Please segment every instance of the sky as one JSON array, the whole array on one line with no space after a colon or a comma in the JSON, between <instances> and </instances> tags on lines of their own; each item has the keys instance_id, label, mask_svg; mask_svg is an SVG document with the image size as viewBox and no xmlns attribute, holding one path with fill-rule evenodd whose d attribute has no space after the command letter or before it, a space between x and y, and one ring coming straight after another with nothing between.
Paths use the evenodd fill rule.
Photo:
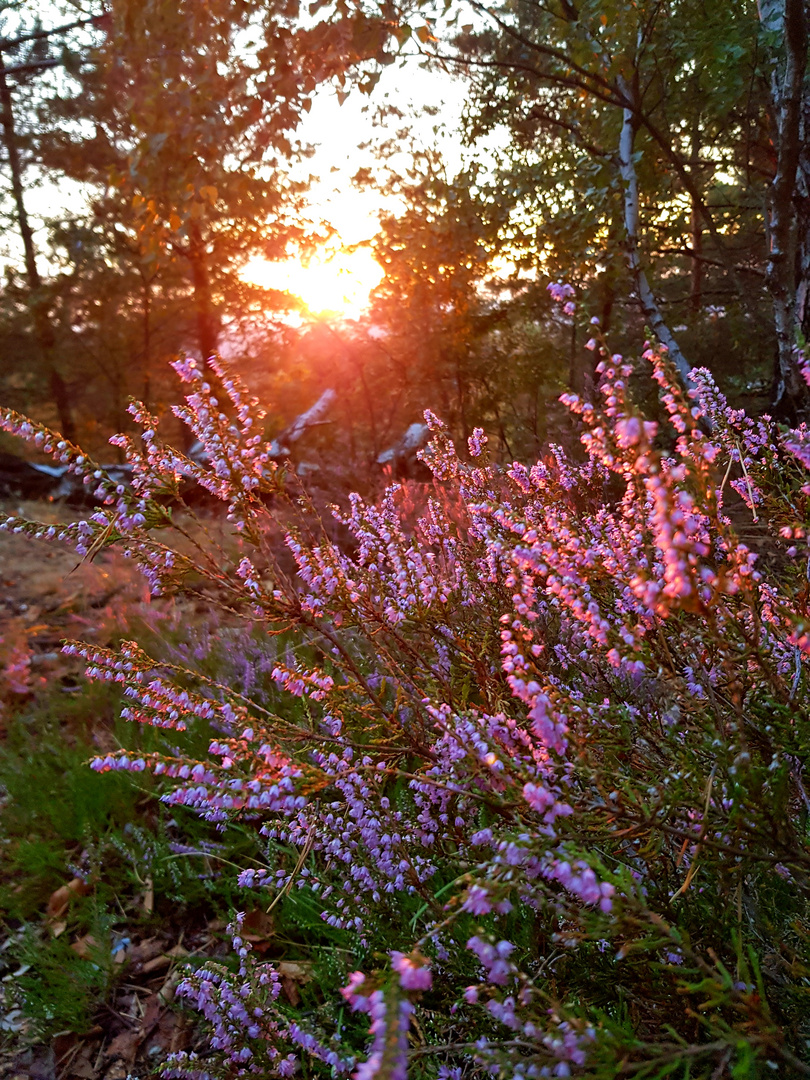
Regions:
<instances>
[{"instance_id":1,"label":"sky","mask_svg":"<svg viewBox=\"0 0 810 1080\"><path fill-rule=\"evenodd\" d=\"M323 178L311 193L313 207L319 209L338 231L345 243L356 243L371 236L376 228L376 212L391 204L381 196L352 188L351 178L360 167L370 163L372 149L359 150L363 143L389 135L373 127L371 112L384 101L390 101L404 111L417 114L427 106L438 107L439 116L415 118L414 129L426 146L438 142L450 168L460 161L457 137L434 135L433 128L439 121L451 131L459 125L464 102L464 84L439 70L422 70L416 58L409 58L401 64L391 65L384 70L376 91L369 97L352 92L341 105L334 93L326 89L319 93L300 131L301 139L317 147L315 157L308 162L308 167Z\"/></svg>"},{"instance_id":2,"label":"sky","mask_svg":"<svg viewBox=\"0 0 810 1080\"><path fill-rule=\"evenodd\" d=\"M328 250L318 253L303 270L300 259L271 267L262 260L254 260L245 272L248 279L274 288L288 288L304 298L313 313L340 312L352 316L359 314L382 273L367 249L347 253L343 248L365 243L376 234L379 212L397 210L396 200L367 188L358 191L351 180L359 168L374 164L373 149L366 145L390 136L390 132L374 126L374 114L385 102L393 103L409 117L419 140L426 146L439 145L451 171L460 162L459 143L449 133L458 126L464 103L464 83L434 67L427 71L415 55L384 68L374 93L368 96L354 90L340 103L333 89L326 87L316 94L311 110L297 133L303 143L313 146L315 153L300 166L301 174L318 176L309 193L310 217L327 223L337 234ZM86 197L80 185L66 182L55 185L48 183L26 190L26 203L41 251L45 249L46 221L61 206L68 208ZM17 230L11 228L0 241L0 256L19 261ZM438 110L437 116L418 116L426 105ZM433 128L439 123L445 132L437 136Z\"/></svg>"},{"instance_id":3,"label":"sky","mask_svg":"<svg viewBox=\"0 0 810 1080\"><path fill-rule=\"evenodd\" d=\"M369 241L376 234L379 212L397 210L398 204L394 198L367 188L360 190L351 182L359 168L373 164L373 149L362 145L389 137L391 132L374 126L373 116L378 107L390 101L407 114L413 114L413 129L424 146L439 145L450 170L460 163L459 142L449 134L459 125L464 103L464 83L439 70L424 70L415 56L385 68L374 93L369 97L353 91L341 104L333 90L326 88L317 94L311 110L298 133L302 141L315 147L314 156L306 161L305 171L319 176L308 195L311 215L328 223L338 234L329 249L318 253L305 269L296 261L273 265L254 259L245 275L257 284L293 291L307 303L312 314L342 314L355 318L366 306L369 293L383 275L367 248L348 253L343 249ZM438 109L438 116L419 115L427 105ZM437 135L433 129L438 123L447 130Z\"/></svg>"}]
</instances>

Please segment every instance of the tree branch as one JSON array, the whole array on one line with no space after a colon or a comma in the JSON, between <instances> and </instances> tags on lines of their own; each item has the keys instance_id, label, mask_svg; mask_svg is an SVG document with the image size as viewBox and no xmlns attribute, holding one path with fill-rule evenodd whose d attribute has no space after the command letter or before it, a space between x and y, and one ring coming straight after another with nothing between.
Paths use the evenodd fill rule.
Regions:
<instances>
[{"instance_id":1,"label":"tree branch","mask_svg":"<svg viewBox=\"0 0 810 1080\"><path fill-rule=\"evenodd\" d=\"M624 212L627 262L634 278L639 298L644 314L657 338L667 349L671 358L684 382L688 387L691 367L681 351L662 314L640 262L638 250L639 196L638 180L634 160L634 146L636 130L636 120L634 111L630 106L624 109L619 148L619 165L624 188ZM632 102L632 91L625 85L624 92Z\"/></svg>"},{"instance_id":2,"label":"tree branch","mask_svg":"<svg viewBox=\"0 0 810 1080\"><path fill-rule=\"evenodd\" d=\"M6 51L15 48L19 45L30 41L46 39L53 36L65 33L73 29L92 24L96 26L102 25L110 16L105 12L101 14L81 19L52 28L29 32L12 39L0 39L0 51Z\"/></svg>"}]
</instances>

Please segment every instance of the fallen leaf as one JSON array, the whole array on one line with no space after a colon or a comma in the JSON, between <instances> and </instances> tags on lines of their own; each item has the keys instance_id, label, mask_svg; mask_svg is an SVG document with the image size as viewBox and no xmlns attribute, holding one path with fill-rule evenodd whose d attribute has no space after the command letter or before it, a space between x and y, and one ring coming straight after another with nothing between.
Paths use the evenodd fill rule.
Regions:
<instances>
[{"instance_id":1,"label":"fallen leaf","mask_svg":"<svg viewBox=\"0 0 810 1080\"><path fill-rule=\"evenodd\" d=\"M175 968L168 977L163 984L157 995L160 1002L165 1005L169 1004L174 998L177 986L183 978L183 971L179 968Z\"/></svg>"},{"instance_id":2,"label":"fallen leaf","mask_svg":"<svg viewBox=\"0 0 810 1080\"><path fill-rule=\"evenodd\" d=\"M69 1064L76 1055L80 1049L79 1040L78 1036L73 1032L65 1032L54 1036L51 1045L55 1059L55 1063L57 1070L64 1069L66 1061Z\"/></svg>"},{"instance_id":3,"label":"fallen leaf","mask_svg":"<svg viewBox=\"0 0 810 1080\"><path fill-rule=\"evenodd\" d=\"M50 896L46 910L46 916L49 921L58 920L66 912L71 899L75 896L84 896L92 892L92 887L80 878L74 878L69 883L58 888Z\"/></svg>"},{"instance_id":4,"label":"fallen leaf","mask_svg":"<svg viewBox=\"0 0 810 1080\"><path fill-rule=\"evenodd\" d=\"M71 943L70 948L80 957L84 959L88 958L92 949L96 947L97 943L93 935L89 933Z\"/></svg>"},{"instance_id":5,"label":"fallen leaf","mask_svg":"<svg viewBox=\"0 0 810 1080\"><path fill-rule=\"evenodd\" d=\"M82 1080L93 1080L96 1074L90 1059L89 1052L84 1052L71 1064L69 1073L70 1077L78 1077Z\"/></svg>"},{"instance_id":6,"label":"fallen leaf","mask_svg":"<svg viewBox=\"0 0 810 1080\"><path fill-rule=\"evenodd\" d=\"M144 964L142 969L144 973L149 973L160 969L169 965L173 959L185 957L191 954L181 945L177 944L159 956L152 959Z\"/></svg>"},{"instance_id":7,"label":"fallen leaf","mask_svg":"<svg viewBox=\"0 0 810 1080\"><path fill-rule=\"evenodd\" d=\"M166 944L165 940L157 937L153 937L144 940L130 947L129 952L130 961L134 964L144 964L163 953Z\"/></svg>"},{"instance_id":8,"label":"fallen leaf","mask_svg":"<svg viewBox=\"0 0 810 1080\"><path fill-rule=\"evenodd\" d=\"M193 1028L190 1022L185 1018L180 1016L176 1013L171 1014L172 1019L171 1034L168 1049L169 1053L173 1054L186 1049L190 1046L192 1042Z\"/></svg>"},{"instance_id":9,"label":"fallen leaf","mask_svg":"<svg viewBox=\"0 0 810 1080\"><path fill-rule=\"evenodd\" d=\"M153 913L154 909L154 886L152 876L147 876L145 880L146 888L143 899L143 909L149 914Z\"/></svg>"},{"instance_id":10,"label":"fallen leaf","mask_svg":"<svg viewBox=\"0 0 810 1080\"><path fill-rule=\"evenodd\" d=\"M241 925L240 936L253 944L260 953L268 950L270 939L275 935L275 923L273 917L262 909L255 909L246 913Z\"/></svg>"},{"instance_id":11,"label":"fallen leaf","mask_svg":"<svg viewBox=\"0 0 810 1080\"><path fill-rule=\"evenodd\" d=\"M121 1061L129 1066L134 1062L138 1047L143 1038L140 1031L136 1029L127 1029L114 1037L105 1050L103 1057L106 1062Z\"/></svg>"},{"instance_id":12,"label":"fallen leaf","mask_svg":"<svg viewBox=\"0 0 810 1080\"><path fill-rule=\"evenodd\" d=\"M260 908L256 908L249 911L245 914L241 924L242 936L252 935L259 936L266 936L275 932L275 924L272 915Z\"/></svg>"},{"instance_id":13,"label":"fallen leaf","mask_svg":"<svg viewBox=\"0 0 810 1080\"><path fill-rule=\"evenodd\" d=\"M144 1009L141 1026L144 1033L149 1033L157 1024L162 1012L163 1006L157 994L151 994L142 1005Z\"/></svg>"},{"instance_id":14,"label":"fallen leaf","mask_svg":"<svg viewBox=\"0 0 810 1080\"><path fill-rule=\"evenodd\" d=\"M290 978L302 984L306 984L312 980L312 963L303 963L283 961L277 965L277 970L282 977Z\"/></svg>"},{"instance_id":15,"label":"fallen leaf","mask_svg":"<svg viewBox=\"0 0 810 1080\"><path fill-rule=\"evenodd\" d=\"M299 986L304 985L312 980L311 965L292 962L281 962L276 966L281 979L282 989L290 1004L294 1007L300 1003L301 997Z\"/></svg>"}]
</instances>

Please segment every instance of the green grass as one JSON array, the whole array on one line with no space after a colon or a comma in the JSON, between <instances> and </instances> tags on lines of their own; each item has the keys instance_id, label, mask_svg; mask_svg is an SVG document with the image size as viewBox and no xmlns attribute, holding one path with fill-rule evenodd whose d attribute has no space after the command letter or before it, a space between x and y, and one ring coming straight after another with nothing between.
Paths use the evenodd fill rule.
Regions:
<instances>
[{"instance_id":1,"label":"green grass","mask_svg":"<svg viewBox=\"0 0 810 1080\"><path fill-rule=\"evenodd\" d=\"M0 788L4 803L0 820L0 917L5 947L0 955L3 976L28 966L9 986L29 1021L29 1032L42 1039L64 1031L85 1032L123 974L112 958L116 941L162 933L175 940L213 920L225 920L236 907L266 905L266 897L236 887L237 871L258 855L255 834L237 825L220 832L182 807L166 808L159 800L160 789L149 773L96 773L89 768L88 759L115 746L158 748L163 734L116 719L121 703L117 687L104 683L87 683L78 694L65 694L57 684L32 698L10 718L0 752ZM66 910L55 918L48 916L48 903L54 892L78 875L87 878L88 895L72 894ZM95 942L83 957L71 947L89 934ZM190 745L207 743L209 732L201 730L187 736ZM152 910L146 900L147 888L154 898Z\"/></svg>"}]
</instances>

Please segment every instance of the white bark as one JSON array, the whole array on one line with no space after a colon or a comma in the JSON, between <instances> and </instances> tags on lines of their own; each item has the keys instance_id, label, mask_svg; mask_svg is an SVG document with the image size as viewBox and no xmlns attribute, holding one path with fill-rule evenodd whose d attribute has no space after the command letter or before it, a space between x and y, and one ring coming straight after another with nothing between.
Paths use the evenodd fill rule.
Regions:
<instances>
[{"instance_id":1,"label":"white bark","mask_svg":"<svg viewBox=\"0 0 810 1080\"><path fill-rule=\"evenodd\" d=\"M296 417L294 421L271 443L270 456L276 458L288 456L290 452L289 444L296 442L311 428L326 423L325 417L337 396L336 391L329 387L308 410Z\"/></svg>"},{"instance_id":2,"label":"white bark","mask_svg":"<svg viewBox=\"0 0 810 1080\"><path fill-rule=\"evenodd\" d=\"M804 306L804 295L799 296L799 319L797 319L797 289L807 284L798 280L796 271L798 235L797 205L803 104L807 63L807 35L804 0L759 0L759 14L762 28L779 43L772 53L771 87L777 156L776 171L769 190L767 231L769 249L766 279L773 303L778 352L775 404L779 405L785 397L796 402L803 389L794 357L798 325Z\"/></svg>"},{"instance_id":3,"label":"white bark","mask_svg":"<svg viewBox=\"0 0 810 1080\"><path fill-rule=\"evenodd\" d=\"M634 161L635 119L632 108L624 108L619 148L619 165L624 188L624 213L626 252L628 263L634 278L640 303L651 328L661 344L665 346L683 381L688 387L691 368L661 313L660 307L650 286L639 257L639 185ZM625 84L621 89L632 105L630 87Z\"/></svg>"}]
</instances>

